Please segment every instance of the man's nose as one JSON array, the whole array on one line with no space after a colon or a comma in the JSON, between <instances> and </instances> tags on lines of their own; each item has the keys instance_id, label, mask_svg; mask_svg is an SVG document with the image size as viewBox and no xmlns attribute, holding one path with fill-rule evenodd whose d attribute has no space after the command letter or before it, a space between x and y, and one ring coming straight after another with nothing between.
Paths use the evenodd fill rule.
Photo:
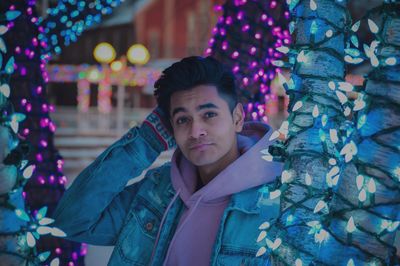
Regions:
<instances>
[{"instance_id":1,"label":"man's nose","mask_svg":"<svg viewBox=\"0 0 400 266\"><path fill-rule=\"evenodd\" d=\"M196 139L207 135L207 132L205 128L204 124L199 121L196 121L194 120L191 125L190 136L191 137Z\"/></svg>"}]
</instances>

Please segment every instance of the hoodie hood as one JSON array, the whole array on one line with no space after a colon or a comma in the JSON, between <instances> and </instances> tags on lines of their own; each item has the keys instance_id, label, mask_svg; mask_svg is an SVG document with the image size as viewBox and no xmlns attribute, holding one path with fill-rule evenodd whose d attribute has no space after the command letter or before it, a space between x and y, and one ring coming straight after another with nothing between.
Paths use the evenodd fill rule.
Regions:
<instances>
[{"instance_id":1,"label":"hoodie hood","mask_svg":"<svg viewBox=\"0 0 400 266\"><path fill-rule=\"evenodd\" d=\"M180 190L180 197L188 208L201 197L201 201L210 203L216 201L223 200L227 197L235 193L273 181L277 176L281 174L282 167L281 163L272 162L268 162L262 159L261 151L267 148L272 143L269 140L272 131L268 125L258 122L246 122L241 133L238 137L238 146L240 153L239 157L222 171L207 184L197 191L196 190L198 180L196 167L184 157L179 149L176 150L172 158L171 173L172 182L173 186L176 191Z\"/></svg>"}]
</instances>

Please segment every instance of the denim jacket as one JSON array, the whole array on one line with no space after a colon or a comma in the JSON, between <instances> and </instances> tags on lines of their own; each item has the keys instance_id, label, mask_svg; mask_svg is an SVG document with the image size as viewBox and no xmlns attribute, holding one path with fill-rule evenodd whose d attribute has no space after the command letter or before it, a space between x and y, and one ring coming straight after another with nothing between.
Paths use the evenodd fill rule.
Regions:
<instances>
[{"instance_id":1,"label":"denim jacket","mask_svg":"<svg viewBox=\"0 0 400 266\"><path fill-rule=\"evenodd\" d=\"M63 196L53 215L56 226L63 230L67 235L67 239L97 245L115 245L113 252L108 265L122 266L127 265L162 265L170 242L173 236L183 210L183 201L178 197L168 210L167 207L176 193L171 183L170 172L170 163L148 171L144 179L126 187L127 182L131 179L138 176L153 163L159 154L143 136L144 132L138 127L134 127L126 134L102 153L99 157L80 174ZM264 222L275 218L279 212L279 201L266 198L263 186L249 189L232 195L230 202L224 211L214 245L211 258L210 265L269 265L269 258L267 253L260 257L255 256L260 246L265 244L264 240L260 243L256 242L259 232L258 227ZM164 219L160 228L161 219L166 211Z\"/></svg>"}]
</instances>

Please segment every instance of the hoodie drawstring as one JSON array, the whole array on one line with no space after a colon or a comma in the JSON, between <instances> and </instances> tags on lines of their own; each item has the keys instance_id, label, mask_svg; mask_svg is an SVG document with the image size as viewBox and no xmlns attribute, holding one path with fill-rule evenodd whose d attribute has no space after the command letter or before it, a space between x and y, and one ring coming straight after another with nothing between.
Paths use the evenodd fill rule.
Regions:
<instances>
[{"instance_id":1,"label":"hoodie drawstring","mask_svg":"<svg viewBox=\"0 0 400 266\"><path fill-rule=\"evenodd\" d=\"M159 239L161 230L168 212L173 204L175 202L179 195L181 191L181 189L179 189L176 193L167 207L161 220L160 225L158 230L156 239L154 244L150 261L149 265L152 265L152 263L155 253L156 249Z\"/></svg>"},{"instance_id":2,"label":"hoodie drawstring","mask_svg":"<svg viewBox=\"0 0 400 266\"><path fill-rule=\"evenodd\" d=\"M194 212L204 196L205 195L201 195L196 202L192 208L190 208L190 212L189 213L183 222L179 227L175 233L169 245L166 257L163 264L164 266L167 264L164 264L168 261L171 249L176 238L176 237L188 221L189 221L190 217Z\"/></svg>"}]
</instances>

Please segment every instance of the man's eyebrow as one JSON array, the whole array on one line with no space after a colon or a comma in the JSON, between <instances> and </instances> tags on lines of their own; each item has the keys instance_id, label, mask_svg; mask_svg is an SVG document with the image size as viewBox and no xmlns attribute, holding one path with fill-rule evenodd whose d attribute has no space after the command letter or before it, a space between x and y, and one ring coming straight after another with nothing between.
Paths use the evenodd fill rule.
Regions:
<instances>
[{"instance_id":1,"label":"man's eyebrow","mask_svg":"<svg viewBox=\"0 0 400 266\"><path fill-rule=\"evenodd\" d=\"M219 109L219 107L214 104L210 102L209 103L203 104L198 106L196 109L198 111L205 109ZM172 113L172 117L176 114L180 112L187 112L187 109L183 107L177 107L176 109L175 107Z\"/></svg>"}]
</instances>

